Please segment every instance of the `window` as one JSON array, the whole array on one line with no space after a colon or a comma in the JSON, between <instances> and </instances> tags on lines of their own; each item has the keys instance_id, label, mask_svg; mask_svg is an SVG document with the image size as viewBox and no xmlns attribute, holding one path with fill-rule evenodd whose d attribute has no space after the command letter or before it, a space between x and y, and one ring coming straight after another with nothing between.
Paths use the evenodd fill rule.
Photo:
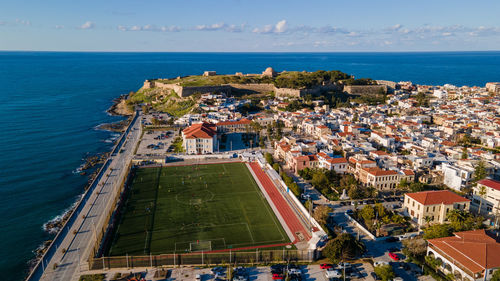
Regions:
<instances>
[{"instance_id":1,"label":"window","mask_svg":"<svg viewBox=\"0 0 500 281\"><path fill-rule=\"evenodd\" d=\"M433 212L435 212L435 206L433 206Z\"/></svg>"},{"instance_id":2,"label":"window","mask_svg":"<svg viewBox=\"0 0 500 281\"><path fill-rule=\"evenodd\" d=\"M429 207L427 207L426 210L426 212L429 212Z\"/></svg>"}]
</instances>

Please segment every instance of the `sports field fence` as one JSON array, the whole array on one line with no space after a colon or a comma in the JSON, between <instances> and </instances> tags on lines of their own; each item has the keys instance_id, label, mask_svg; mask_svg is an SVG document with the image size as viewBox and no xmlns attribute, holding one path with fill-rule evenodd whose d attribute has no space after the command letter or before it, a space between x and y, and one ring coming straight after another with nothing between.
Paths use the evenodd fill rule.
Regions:
<instances>
[{"instance_id":1,"label":"sports field fence","mask_svg":"<svg viewBox=\"0 0 500 281\"><path fill-rule=\"evenodd\" d=\"M240 251L210 252L206 253L202 252L190 253L153 255L143 256L121 256L93 258L89 259L89 270L99 270L115 268L154 267L163 266L198 265L203 266L230 264L265 264L290 261L297 262L310 262L317 259L318 251L284 249L282 250L263 250L257 249L254 251Z\"/></svg>"}]
</instances>

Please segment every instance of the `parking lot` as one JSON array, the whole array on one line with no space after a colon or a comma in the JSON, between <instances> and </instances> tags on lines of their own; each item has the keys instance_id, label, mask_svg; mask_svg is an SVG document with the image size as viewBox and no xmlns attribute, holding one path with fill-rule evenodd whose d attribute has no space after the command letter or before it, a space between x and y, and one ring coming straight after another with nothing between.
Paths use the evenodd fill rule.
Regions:
<instances>
[{"instance_id":1,"label":"parking lot","mask_svg":"<svg viewBox=\"0 0 500 281\"><path fill-rule=\"evenodd\" d=\"M145 130L138 148L137 155L165 155L169 152L172 152L173 150L170 146L177 136L178 134L177 130Z\"/></svg>"}]
</instances>

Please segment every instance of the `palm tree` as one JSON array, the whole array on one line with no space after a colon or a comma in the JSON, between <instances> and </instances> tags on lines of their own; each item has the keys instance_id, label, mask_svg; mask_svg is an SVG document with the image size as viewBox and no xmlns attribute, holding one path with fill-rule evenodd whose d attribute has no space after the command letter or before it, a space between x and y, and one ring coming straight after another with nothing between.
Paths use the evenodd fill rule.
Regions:
<instances>
[{"instance_id":1,"label":"palm tree","mask_svg":"<svg viewBox=\"0 0 500 281\"><path fill-rule=\"evenodd\" d=\"M432 220L433 219L429 216L425 216L424 219L427 225L428 228L430 224L430 223Z\"/></svg>"},{"instance_id":2,"label":"palm tree","mask_svg":"<svg viewBox=\"0 0 500 281\"><path fill-rule=\"evenodd\" d=\"M478 192L478 194L480 197L480 202L478 210L478 214L480 214L481 209L482 205L482 202L487 192L486 187L484 185L480 185Z\"/></svg>"}]
</instances>

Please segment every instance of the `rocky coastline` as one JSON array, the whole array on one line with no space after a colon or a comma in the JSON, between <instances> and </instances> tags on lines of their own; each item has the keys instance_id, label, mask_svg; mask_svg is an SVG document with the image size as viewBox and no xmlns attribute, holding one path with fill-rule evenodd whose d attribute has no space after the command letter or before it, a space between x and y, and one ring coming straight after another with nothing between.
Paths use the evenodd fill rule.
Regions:
<instances>
[{"instance_id":1,"label":"rocky coastline","mask_svg":"<svg viewBox=\"0 0 500 281\"><path fill-rule=\"evenodd\" d=\"M121 96L113 100L113 104L107 111L108 114L115 116L124 116L129 118L116 122L103 124L98 126L97 129L115 132L123 132L131 122L133 113L127 106L126 101L129 95L121 95ZM104 164L111 152L105 152L100 154L88 156L85 160L85 162L75 171L82 176L88 176L88 181L84 188L86 192L99 172L98 166ZM71 207L64 211L64 213L50 220L43 225L43 230L50 235L56 235L62 228L76 207L77 204L81 198L79 198ZM52 238L43 242L38 248L33 251L35 257L28 262L29 272L30 272L44 254L52 242Z\"/></svg>"}]
</instances>

